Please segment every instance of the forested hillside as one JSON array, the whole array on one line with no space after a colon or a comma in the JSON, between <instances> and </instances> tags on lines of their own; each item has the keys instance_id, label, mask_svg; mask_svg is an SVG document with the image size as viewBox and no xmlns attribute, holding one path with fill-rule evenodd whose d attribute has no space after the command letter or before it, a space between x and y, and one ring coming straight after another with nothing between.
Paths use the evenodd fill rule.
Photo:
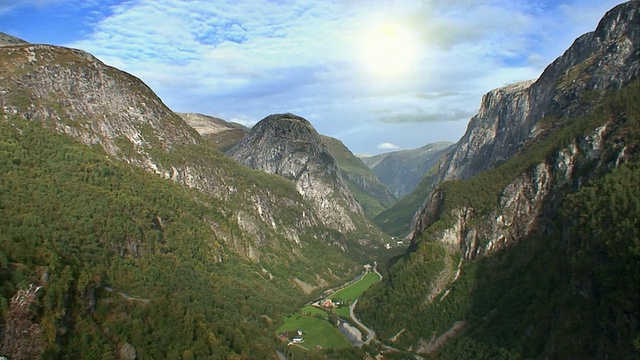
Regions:
<instances>
[{"instance_id":1,"label":"forested hillside","mask_svg":"<svg viewBox=\"0 0 640 360\"><path fill-rule=\"evenodd\" d=\"M278 241L260 263L238 256L229 240L222 239L218 234L227 234L232 238L243 233L229 210L229 205L213 197L115 160L96 147L90 147L41 127L41 123L26 121L13 117L0 122L0 170L3 175L0 190L0 266L2 323L12 317L9 300L20 290L27 290L30 284L41 287L27 320L36 325L28 331L41 331L42 336L25 346L42 348L44 358L72 358L81 353L86 358L116 358L119 352L134 349L139 358L243 358L262 359L274 357L273 326L307 297L291 279L295 278L312 283L317 280L317 274L329 268L337 275L351 272L353 261L311 234L298 234L306 244L303 249L287 241ZM285 192L292 191L290 182L269 175L251 172L257 182L283 182L278 186ZM18 340L4 337L5 345Z\"/></svg>"},{"instance_id":2,"label":"forested hillside","mask_svg":"<svg viewBox=\"0 0 640 360\"><path fill-rule=\"evenodd\" d=\"M374 173L339 140L331 137L321 136L322 140L328 151L334 158L343 178L356 199L361 205L367 217L372 218L395 203L396 199L385 186L378 179Z\"/></svg>"},{"instance_id":3,"label":"forested hillside","mask_svg":"<svg viewBox=\"0 0 640 360\"><path fill-rule=\"evenodd\" d=\"M392 267L386 279L358 303L364 321L375 326L381 338L395 346L443 359L506 359L550 357L555 358L634 358L640 354L640 190L640 139L640 81L636 80L622 89L605 97L590 115L576 118L547 118L540 123L549 130L539 141L533 142L519 155L500 166L469 179L446 182L440 185L440 214L414 244L412 250ZM525 237L513 239L511 244L482 256L466 259L466 247L435 240L448 231L454 220L451 214L461 208L468 209L468 233L483 226L508 184L517 183L518 173L536 174L541 163L562 165L565 150L575 144L592 138L592 129L604 129L602 154L595 159L584 153L575 153L573 172L581 181L569 184L560 175L553 181L554 196L548 198L538 228ZM478 244L479 249L488 244Z\"/></svg>"}]
</instances>

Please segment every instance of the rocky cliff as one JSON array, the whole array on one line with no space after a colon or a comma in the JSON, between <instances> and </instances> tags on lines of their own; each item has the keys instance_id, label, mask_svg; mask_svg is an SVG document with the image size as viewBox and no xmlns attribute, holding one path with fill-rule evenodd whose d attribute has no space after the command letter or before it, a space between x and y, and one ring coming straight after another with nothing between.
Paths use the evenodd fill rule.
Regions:
<instances>
[{"instance_id":1,"label":"rocky cliff","mask_svg":"<svg viewBox=\"0 0 640 360\"><path fill-rule=\"evenodd\" d=\"M518 155L529 151L531 146L568 127L570 122L561 119L574 119L591 113L602 98L637 78L640 70L640 12L638 2L632 1L618 6L603 17L595 31L581 36L565 53L546 68L539 79L515 84L491 91L483 98L479 112L470 121L467 131L451 152L441 160L437 183L452 180L468 179L480 173L497 167ZM455 226L443 232L441 237L444 242L461 246L467 258L497 247L501 243L520 238L538 225L542 210L555 189L563 188L563 184L578 184L585 179L576 178L578 157L590 160L599 159L603 153L603 142L615 132L613 122L587 130L564 148L556 149L558 156L550 156L518 176L503 188L495 209L484 215L488 222L482 225L483 229L466 227L475 209L451 209ZM440 216L443 193L442 188L432 193L416 216L415 240ZM614 162L603 166L617 166L628 157L629 147L612 145L611 151L619 151L618 155L612 156ZM478 248L479 239L484 239L483 249Z\"/></svg>"},{"instance_id":2,"label":"rocky cliff","mask_svg":"<svg viewBox=\"0 0 640 360\"><path fill-rule=\"evenodd\" d=\"M330 155L316 130L307 120L292 114L278 114L269 116L257 123L242 141L228 151L228 155L247 167L279 175L294 182L297 190L302 196L313 204L320 219L324 224L341 232L352 232L356 230L356 223L352 217L363 215L362 207L354 198L341 176L334 158Z\"/></svg>"},{"instance_id":3,"label":"rocky cliff","mask_svg":"<svg viewBox=\"0 0 640 360\"><path fill-rule=\"evenodd\" d=\"M537 123L544 117L576 117L588 112L597 98L626 84L638 75L638 44L640 37L638 22L637 1L631 1L617 7L604 16L594 31L579 37L565 53L548 66L537 80L524 82L491 91L483 97L479 112L470 121L466 132L442 167L440 180L461 179L468 178L479 172L493 167L518 153L524 142L539 135L542 130ZM576 101L586 96L588 101Z\"/></svg>"},{"instance_id":4,"label":"rocky cliff","mask_svg":"<svg viewBox=\"0 0 640 360\"><path fill-rule=\"evenodd\" d=\"M640 274L638 182L640 171L640 2L632 1L621 4L605 14L594 32L582 36L536 80L515 84L489 92L483 99L479 113L471 119L466 134L440 162L431 190L416 216L416 225L409 252L391 268L385 284L358 302L363 319L375 325L380 338L390 339L394 346L436 358L635 358L640 352L640 316L638 287Z\"/></svg>"}]
</instances>

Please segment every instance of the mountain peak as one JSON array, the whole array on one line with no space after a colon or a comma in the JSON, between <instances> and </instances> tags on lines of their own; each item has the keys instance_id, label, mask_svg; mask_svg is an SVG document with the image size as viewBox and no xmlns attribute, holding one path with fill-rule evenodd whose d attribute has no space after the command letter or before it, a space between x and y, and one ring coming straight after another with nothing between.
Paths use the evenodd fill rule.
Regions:
<instances>
[{"instance_id":1,"label":"mountain peak","mask_svg":"<svg viewBox=\"0 0 640 360\"><path fill-rule=\"evenodd\" d=\"M299 193L314 204L319 216L326 225L343 232L349 232L356 229L350 214L363 215L363 210L354 198L341 176L335 160L329 153L320 136L310 122L303 118L293 114L272 114L256 124L240 143L228 151L228 155L248 167L284 177L294 182Z\"/></svg>"}]
</instances>

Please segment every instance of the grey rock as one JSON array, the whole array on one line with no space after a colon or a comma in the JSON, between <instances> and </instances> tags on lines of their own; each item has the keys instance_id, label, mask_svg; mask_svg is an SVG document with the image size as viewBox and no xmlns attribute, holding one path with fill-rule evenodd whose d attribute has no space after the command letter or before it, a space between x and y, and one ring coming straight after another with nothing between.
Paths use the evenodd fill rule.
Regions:
<instances>
[{"instance_id":1,"label":"grey rock","mask_svg":"<svg viewBox=\"0 0 640 360\"><path fill-rule=\"evenodd\" d=\"M267 117L256 124L240 143L226 153L245 166L281 176L294 182L298 191L304 198L312 203L322 223L341 232L351 232L357 229L351 214L364 215L360 205L354 198L341 176L334 158L330 155L317 132L307 120L292 114L276 114Z\"/></svg>"},{"instance_id":2,"label":"grey rock","mask_svg":"<svg viewBox=\"0 0 640 360\"><path fill-rule=\"evenodd\" d=\"M582 36L560 57L547 67L539 79L515 84L489 92L483 99L479 112L470 121L467 131L452 151L441 160L438 183L450 180L469 178L501 164L526 150L528 145L539 140L562 124L542 126L539 120L550 117L565 118L582 116L593 110L595 99L588 101L590 95L600 97L622 87L638 77L640 73L640 2L632 1L617 6L605 15L595 31ZM474 208L451 209L449 214L453 220L450 227L431 235L452 248L461 250L465 258L469 259L505 247L544 225L541 221L545 211L561 189L578 187L586 178L588 170L578 168L581 159L590 164L597 162L597 168L612 168L625 161L627 146L618 144L611 137L616 124L609 123L603 127L591 130L528 171L517 175L514 180L504 188L495 207L487 214L477 214ZM413 242L419 241L421 235L441 215L444 193L436 187L416 215ZM606 147L611 154L601 159Z\"/></svg>"}]
</instances>

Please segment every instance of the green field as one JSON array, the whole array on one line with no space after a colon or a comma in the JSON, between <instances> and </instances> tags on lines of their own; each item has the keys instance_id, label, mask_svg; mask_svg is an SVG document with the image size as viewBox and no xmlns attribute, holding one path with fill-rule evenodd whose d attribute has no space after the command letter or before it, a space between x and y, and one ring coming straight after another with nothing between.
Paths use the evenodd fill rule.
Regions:
<instances>
[{"instance_id":1,"label":"green field","mask_svg":"<svg viewBox=\"0 0 640 360\"><path fill-rule=\"evenodd\" d=\"M306 305L300 312L305 315L313 316L314 315L318 315L325 319L329 316L328 315L326 311L310 305Z\"/></svg>"},{"instance_id":2,"label":"green field","mask_svg":"<svg viewBox=\"0 0 640 360\"><path fill-rule=\"evenodd\" d=\"M284 324L277 329L277 333L288 332L293 335L298 330L303 330L305 341L299 345L308 349L315 349L318 344L325 349L332 348L336 349L351 346L351 343L342 335L338 329L327 321L328 313L324 310L308 305L301 309L299 313L294 314L287 316L284 320ZM379 281L380 277L375 273L367 273L358 281L332 294L329 298L352 302L356 299L367 289L373 284ZM343 306L334 310L339 317L349 318L349 306Z\"/></svg>"},{"instance_id":3,"label":"green field","mask_svg":"<svg viewBox=\"0 0 640 360\"><path fill-rule=\"evenodd\" d=\"M298 330L302 330L304 334L305 342L298 344L308 349L315 349L318 344L325 349L332 348L336 349L351 346L351 344L340 332L337 328L333 326L326 320L299 314L293 314L285 318L284 323L276 332L281 333L287 331L293 334Z\"/></svg>"},{"instance_id":4,"label":"green field","mask_svg":"<svg viewBox=\"0 0 640 360\"><path fill-rule=\"evenodd\" d=\"M331 299L340 299L346 302L352 302L355 300L366 290L373 284L380 281L380 277L375 273L367 273L359 280L353 284L338 291L337 291L330 296Z\"/></svg>"}]
</instances>

